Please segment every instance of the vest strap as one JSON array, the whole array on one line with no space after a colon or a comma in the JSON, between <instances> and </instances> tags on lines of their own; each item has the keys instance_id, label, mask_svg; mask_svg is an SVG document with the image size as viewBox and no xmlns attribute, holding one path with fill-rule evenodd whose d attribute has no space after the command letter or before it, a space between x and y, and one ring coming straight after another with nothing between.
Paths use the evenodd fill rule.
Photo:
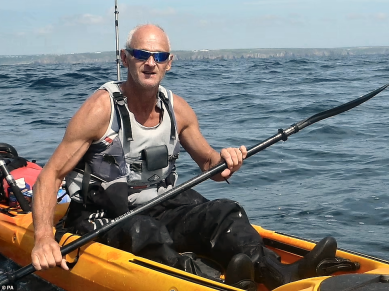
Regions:
<instances>
[{"instance_id":1,"label":"vest strap","mask_svg":"<svg viewBox=\"0 0 390 292\"><path fill-rule=\"evenodd\" d=\"M87 199L89 188L90 181L91 177L91 167L85 161L84 172L82 182L81 193L83 200L83 204L85 208L87 204Z\"/></svg>"},{"instance_id":2,"label":"vest strap","mask_svg":"<svg viewBox=\"0 0 390 292\"><path fill-rule=\"evenodd\" d=\"M125 99L122 93L118 92L113 92L113 97L115 101L118 106L123 122L124 141L133 141L132 134L130 119L130 117L125 105L126 103Z\"/></svg>"},{"instance_id":3,"label":"vest strap","mask_svg":"<svg viewBox=\"0 0 390 292\"><path fill-rule=\"evenodd\" d=\"M126 153L130 152L130 141L133 141L131 125L129 113L126 107L126 100L122 93L119 91L117 92L113 92L113 98L119 110L122 121L123 130L123 134L122 143L124 152Z\"/></svg>"},{"instance_id":4,"label":"vest strap","mask_svg":"<svg viewBox=\"0 0 390 292\"><path fill-rule=\"evenodd\" d=\"M175 133L176 133L175 125L174 122L173 115L170 109L169 102L168 98L167 98L163 92L159 91L159 96L160 98L163 102L168 112L171 122L171 129L170 138L174 140L176 137Z\"/></svg>"}]
</instances>

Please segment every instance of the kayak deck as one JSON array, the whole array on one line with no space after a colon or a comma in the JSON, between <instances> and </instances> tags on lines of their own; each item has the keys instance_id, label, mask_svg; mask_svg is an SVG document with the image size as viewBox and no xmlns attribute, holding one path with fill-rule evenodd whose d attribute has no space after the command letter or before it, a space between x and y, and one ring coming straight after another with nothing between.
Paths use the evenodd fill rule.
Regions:
<instances>
[{"instance_id":1,"label":"kayak deck","mask_svg":"<svg viewBox=\"0 0 390 292\"><path fill-rule=\"evenodd\" d=\"M91 242L67 255L67 260L70 264L71 270L67 271L57 267L49 270L36 272L37 275L57 286L66 290L184 290L188 291L209 290L239 290L234 287L226 285L221 282L208 279L201 277L152 261L134 255L96 242ZM0 205L3 211L0 215L0 253L22 266L31 264L31 251L34 245L34 239L32 219L32 214L21 214L13 210L5 213L6 206ZM287 235L264 229L258 226L253 226L263 238L266 245L280 255L283 263L292 263L301 258L314 247L315 243ZM364 273L389 275L389 265L387 261L339 249L335 255L361 264L359 270L352 273L360 274ZM330 276L306 279L287 284L275 290L318 290L320 283ZM56 223L65 213L69 204L59 204L56 209L55 218ZM75 240L80 236L65 234L60 241L60 245L64 245ZM331 276L351 273L352 272L337 272ZM259 285L258 290L267 290L263 285Z\"/></svg>"}]
</instances>

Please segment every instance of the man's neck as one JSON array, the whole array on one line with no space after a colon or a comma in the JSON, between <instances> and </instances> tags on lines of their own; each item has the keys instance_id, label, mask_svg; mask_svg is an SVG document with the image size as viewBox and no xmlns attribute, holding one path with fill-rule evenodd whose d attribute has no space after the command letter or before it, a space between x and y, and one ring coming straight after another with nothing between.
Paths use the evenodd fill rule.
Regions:
<instances>
[{"instance_id":1,"label":"man's neck","mask_svg":"<svg viewBox=\"0 0 390 292\"><path fill-rule=\"evenodd\" d=\"M143 114L149 113L154 110L156 103L157 96L158 92L158 87L149 89L141 88L139 86L132 84L128 81L122 83L121 87L123 94L127 97L128 105L130 111L140 113L145 113Z\"/></svg>"}]
</instances>

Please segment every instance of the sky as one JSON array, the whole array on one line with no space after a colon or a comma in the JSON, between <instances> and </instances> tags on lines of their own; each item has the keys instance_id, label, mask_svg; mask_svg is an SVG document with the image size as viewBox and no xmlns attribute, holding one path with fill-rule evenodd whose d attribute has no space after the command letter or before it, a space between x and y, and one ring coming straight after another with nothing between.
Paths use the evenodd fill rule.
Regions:
<instances>
[{"instance_id":1,"label":"sky","mask_svg":"<svg viewBox=\"0 0 390 292\"><path fill-rule=\"evenodd\" d=\"M170 39L172 50L268 48L326 48L368 46L389 46L389 0L206 0L150 0L146 1L118 0L119 20L119 47L124 47L128 32L136 25L147 23L157 24L164 28ZM60 54L111 51L115 51L115 0L0 0L0 55Z\"/></svg>"}]
</instances>

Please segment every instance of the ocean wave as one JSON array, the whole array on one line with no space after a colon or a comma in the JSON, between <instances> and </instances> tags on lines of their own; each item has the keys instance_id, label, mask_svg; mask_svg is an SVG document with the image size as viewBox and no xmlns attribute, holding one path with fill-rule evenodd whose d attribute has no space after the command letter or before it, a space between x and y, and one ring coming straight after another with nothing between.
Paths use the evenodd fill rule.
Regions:
<instances>
[{"instance_id":1,"label":"ocean wave","mask_svg":"<svg viewBox=\"0 0 390 292\"><path fill-rule=\"evenodd\" d=\"M66 87L70 85L62 80L63 79L52 77L44 77L32 81L29 86L30 88L35 89L44 89L48 88L52 89Z\"/></svg>"}]
</instances>

